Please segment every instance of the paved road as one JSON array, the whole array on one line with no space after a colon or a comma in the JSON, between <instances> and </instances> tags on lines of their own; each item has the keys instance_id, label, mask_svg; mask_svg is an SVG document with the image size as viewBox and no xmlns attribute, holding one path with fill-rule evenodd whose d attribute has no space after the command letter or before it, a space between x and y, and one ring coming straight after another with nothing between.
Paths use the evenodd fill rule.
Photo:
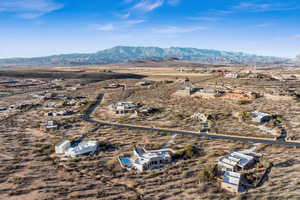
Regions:
<instances>
[{"instance_id":1,"label":"paved road","mask_svg":"<svg viewBox=\"0 0 300 200\"><path fill-rule=\"evenodd\" d=\"M296 142L287 142L284 140L259 139L254 138L250 138L235 136L227 136L214 134L210 134L193 132L177 130L167 129L154 128L150 127L145 127L133 125L129 125L113 123L109 122L103 122L97 121L91 118L90 116L95 109L101 102L104 96L103 92L97 96L97 97L96 101L88 107L84 114L83 119L88 122L96 124L99 126L111 126L121 128L125 128L133 130L138 130L154 132L160 132L174 134L183 135L187 135L195 137L201 137L211 139L218 139L236 141L251 143L259 143L276 145L287 146L300 147L300 143Z\"/></svg>"}]
</instances>

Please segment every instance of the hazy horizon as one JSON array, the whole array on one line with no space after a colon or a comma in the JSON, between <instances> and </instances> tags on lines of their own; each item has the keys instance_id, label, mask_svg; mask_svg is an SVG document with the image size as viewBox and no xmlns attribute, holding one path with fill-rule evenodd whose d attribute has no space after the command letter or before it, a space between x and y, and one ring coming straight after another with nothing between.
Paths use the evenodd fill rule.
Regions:
<instances>
[{"instance_id":1,"label":"hazy horizon","mask_svg":"<svg viewBox=\"0 0 300 200\"><path fill-rule=\"evenodd\" d=\"M0 40L1 44L0 51L0 58L10 58L21 57L25 58L74 53L92 53L116 46L154 46L164 48L173 46L180 47L189 47L201 49L209 49L248 53L257 55L293 58L300 53L300 29L299 25L300 7L296 1L290 0L235 0L229 1L221 0L213 0L209 2L174 0L114 0L107 2L92 0L87 3L79 0L1 0L0 5L0 24L2 28Z\"/></svg>"}]
</instances>

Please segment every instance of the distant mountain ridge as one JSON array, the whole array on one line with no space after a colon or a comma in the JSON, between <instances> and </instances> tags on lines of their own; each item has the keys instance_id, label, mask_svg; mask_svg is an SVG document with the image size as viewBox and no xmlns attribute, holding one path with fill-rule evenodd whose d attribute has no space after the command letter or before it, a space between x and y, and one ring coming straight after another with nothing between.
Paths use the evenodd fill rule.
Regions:
<instances>
[{"instance_id":1,"label":"distant mountain ridge","mask_svg":"<svg viewBox=\"0 0 300 200\"><path fill-rule=\"evenodd\" d=\"M64 65L62 66L81 65L108 64L117 63L140 60L162 60L168 58L176 58L181 60L214 63L242 63L240 64L249 63L277 63L290 61L289 59L285 58L266 56L261 56L239 52L222 51L216 50L204 49L190 48L172 47L168 48L150 47L117 46L112 48L99 51L95 53L87 53L65 54L42 57L28 58L18 58L0 59L0 66L45 66Z\"/></svg>"}]
</instances>

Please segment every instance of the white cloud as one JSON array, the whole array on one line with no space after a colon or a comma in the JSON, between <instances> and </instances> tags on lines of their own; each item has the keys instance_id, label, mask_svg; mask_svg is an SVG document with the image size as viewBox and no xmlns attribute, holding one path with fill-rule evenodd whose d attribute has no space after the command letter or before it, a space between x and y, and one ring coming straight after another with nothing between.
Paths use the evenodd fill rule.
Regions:
<instances>
[{"instance_id":1,"label":"white cloud","mask_svg":"<svg viewBox=\"0 0 300 200\"><path fill-rule=\"evenodd\" d=\"M185 33L192 32L200 30L204 30L208 28L200 26L192 27L183 27L173 26L169 26L167 27L166 27L154 29L152 30L156 33L168 34L172 34Z\"/></svg>"},{"instance_id":2,"label":"white cloud","mask_svg":"<svg viewBox=\"0 0 300 200\"><path fill-rule=\"evenodd\" d=\"M145 12L149 12L154 10L160 7L164 4L164 0L141 0L141 1L134 5L132 8L138 10Z\"/></svg>"},{"instance_id":3,"label":"white cloud","mask_svg":"<svg viewBox=\"0 0 300 200\"><path fill-rule=\"evenodd\" d=\"M129 25L133 25L140 24L145 22L145 20L129 20L125 22L125 23Z\"/></svg>"},{"instance_id":4,"label":"white cloud","mask_svg":"<svg viewBox=\"0 0 300 200\"><path fill-rule=\"evenodd\" d=\"M256 12L261 12L278 11L295 10L300 8L299 6L294 4L288 3L282 4L284 3L264 3L258 4L254 3L242 2L241 3L233 7L232 10L238 11L243 10L241 11Z\"/></svg>"},{"instance_id":5,"label":"white cloud","mask_svg":"<svg viewBox=\"0 0 300 200\"><path fill-rule=\"evenodd\" d=\"M168 4L170 4L172 6L176 6L180 4L181 0L168 0Z\"/></svg>"},{"instance_id":6,"label":"white cloud","mask_svg":"<svg viewBox=\"0 0 300 200\"><path fill-rule=\"evenodd\" d=\"M115 28L113 24L108 24L104 25L100 25L99 27L99 24L96 28L96 30L103 31L113 31Z\"/></svg>"},{"instance_id":7,"label":"white cloud","mask_svg":"<svg viewBox=\"0 0 300 200\"><path fill-rule=\"evenodd\" d=\"M217 21L217 18L213 17L188 17L188 19L196 21Z\"/></svg>"},{"instance_id":8,"label":"white cloud","mask_svg":"<svg viewBox=\"0 0 300 200\"><path fill-rule=\"evenodd\" d=\"M296 10L300 10L300 6L295 3L269 3L254 3L244 2L240 2L240 3L223 10L210 10L208 13L213 16L221 16L233 14L241 12L268 12L283 11Z\"/></svg>"},{"instance_id":9,"label":"white cloud","mask_svg":"<svg viewBox=\"0 0 300 200\"><path fill-rule=\"evenodd\" d=\"M17 14L20 17L28 19L31 19L39 17L48 13L62 8L64 4L58 3L54 2L56 1L50 0L1 0L0 3L0 11L5 12L9 12Z\"/></svg>"}]
</instances>

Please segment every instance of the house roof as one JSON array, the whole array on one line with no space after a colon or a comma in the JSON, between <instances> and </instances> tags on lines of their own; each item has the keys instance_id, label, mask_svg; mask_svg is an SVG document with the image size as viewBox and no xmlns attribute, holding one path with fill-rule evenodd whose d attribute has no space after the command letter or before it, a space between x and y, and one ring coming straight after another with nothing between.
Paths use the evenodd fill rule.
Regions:
<instances>
[{"instance_id":1,"label":"house roof","mask_svg":"<svg viewBox=\"0 0 300 200\"><path fill-rule=\"evenodd\" d=\"M255 111L250 112L254 115L253 118L255 120L259 120L259 121L265 117L267 116L271 116L271 115L266 113Z\"/></svg>"},{"instance_id":2,"label":"house roof","mask_svg":"<svg viewBox=\"0 0 300 200\"><path fill-rule=\"evenodd\" d=\"M255 158L252 156L251 156L237 152L232 152L220 158L219 161L231 166L239 165L239 166L243 167L245 166Z\"/></svg>"},{"instance_id":3,"label":"house roof","mask_svg":"<svg viewBox=\"0 0 300 200\"><path fill-rule=\"evenodd\" d=\"M224 183L228 183L229 184L238 186L240 183L241 174L233 172L226 171L224 176L223 181Z\"/></svg>"},{"instance_id":4,"label":"house roof","mask_svg":"<svg viewBox=\"0 0 300 200\"><path fill-rule=\"evenodd\" d=\"M135 161L135 163L141 164L149 162L150 160L155 158L159 158L163 159L170 158L171 156L168 151L164 150L156 151L151 151L149 152L142 148L135 148L134 150L136 153L138 158Z\"/></svg>"},{"instance_id":5,"label":"house roof","mask_svg":"<svg viewBox=\"0 0 300 200\"><path fill-rule=\"evenodd\" d=\"M67 144L67 143L71 143L70 142L69 140L64 140L66 141L63 141L55 145L57 147L63 146Z\"/></svg>"},{"instance_id":6,"label":"house roof","mask_svg":"<svg viewBox=\"0 0 300 200\"><path fill-rule=\"evenodd\" d=\"M69 148L67 151L67 154L74 155L78 155L93 151L97 148L98 144L97 141L84 141L80 142L77 146Z\"/></svg>"}]
</instances>

